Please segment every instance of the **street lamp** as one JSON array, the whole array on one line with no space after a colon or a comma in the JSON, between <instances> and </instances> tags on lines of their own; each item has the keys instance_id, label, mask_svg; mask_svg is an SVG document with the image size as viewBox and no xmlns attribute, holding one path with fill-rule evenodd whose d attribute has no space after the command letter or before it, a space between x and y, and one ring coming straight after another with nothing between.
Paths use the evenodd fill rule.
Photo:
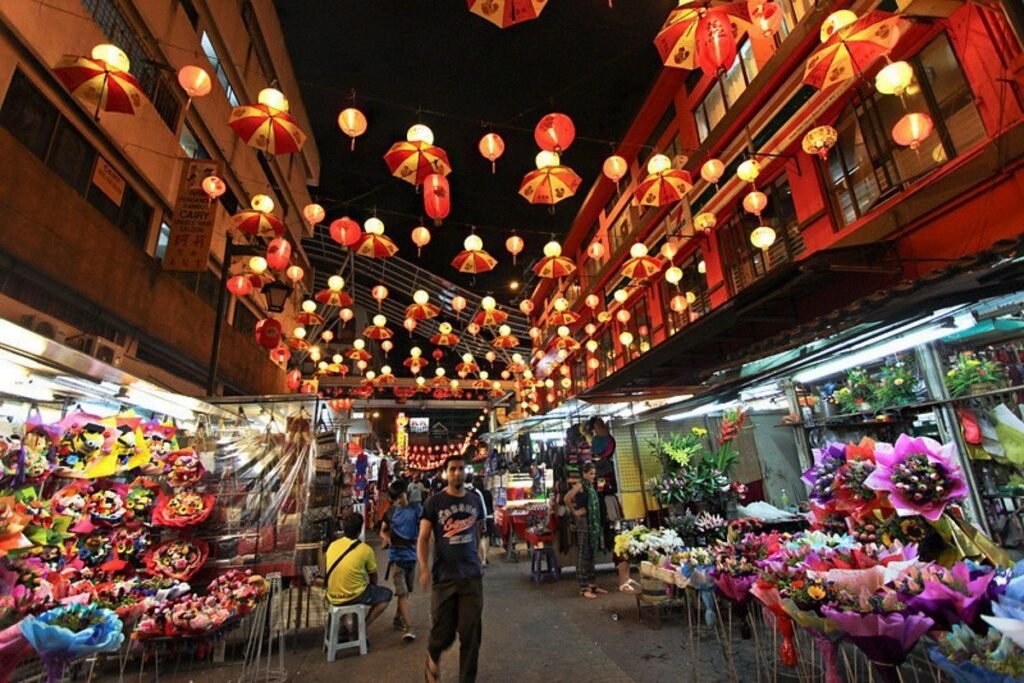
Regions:
<instances>
[{"instance_id":1,"label":"street lamp","mask_svg":"<svg viewBox=\"0 0 1024 683\"><path fill-rule=\"evenodd\" d=\"M275 279L263 286L261 290L266 299L267 310L272 313L279 313L283 312L286 303L294 288L290 286Z\"/></svg>"}]
</instances>

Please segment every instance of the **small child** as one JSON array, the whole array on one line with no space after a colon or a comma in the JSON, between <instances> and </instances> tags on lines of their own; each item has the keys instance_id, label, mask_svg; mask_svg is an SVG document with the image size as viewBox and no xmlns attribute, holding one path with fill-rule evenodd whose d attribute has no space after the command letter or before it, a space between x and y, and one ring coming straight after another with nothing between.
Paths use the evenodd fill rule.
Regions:
<instances>
[{"instance_id":1,"label":"small child","mask_svg":"<svg viewBox=\"0 0 1024 683\"><path fill-rule=\"evenodd\" d=\"M403 637L404 642L413 642L416 637L412 629L407 596L412 592L416 574L417 550L416 546L422 514L422 505L409 503L406 481L395 481L389 486L388 493L392 504L385 515L381 528L381 534L384 540L384 547L388 548L389 562L385 578L392 577L394 584L394 591L397 598L397 607L394 622L395 628L404 632Z\"/></svg>"}]
</instances>

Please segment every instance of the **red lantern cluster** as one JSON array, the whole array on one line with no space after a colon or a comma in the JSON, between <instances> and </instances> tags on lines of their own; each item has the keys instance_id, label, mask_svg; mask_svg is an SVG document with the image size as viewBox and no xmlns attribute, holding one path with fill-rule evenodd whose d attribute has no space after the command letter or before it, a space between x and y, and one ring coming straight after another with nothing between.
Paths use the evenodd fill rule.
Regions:
<instances>
[{"instance_id":1,"label":"red lantern cluster","mask_svg":"<svg viewBox=\"0 0 1024 683\"><path fill-rule=\"evenodd\" d=\"M440 173L434 173L426 177L423 184L423 193L424 209L427 215L434 219L435 225L439 225L449 215L451 208L450 186L446 177Z\"/></svg>"}]
</instances>

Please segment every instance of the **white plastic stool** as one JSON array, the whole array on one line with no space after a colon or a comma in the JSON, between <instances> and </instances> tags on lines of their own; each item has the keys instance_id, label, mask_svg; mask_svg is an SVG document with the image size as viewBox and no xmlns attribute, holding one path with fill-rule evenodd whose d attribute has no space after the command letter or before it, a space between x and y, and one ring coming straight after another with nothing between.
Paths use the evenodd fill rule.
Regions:
<instances>
[{"instance_id":1,"label":"white plastic stool","mask_svg":"<svg viewBox=\"0 0 1024 683\"><path fill-rule=\"evenodd\" d=\"M359 648L360 655L365 655L367 651L367 635L366 620L370 609L368 605L357 604L353 605L328 606L328 617L325 623L325 636L324 645L327 651L327 662L334 662L337 651L352 648ZM355 615L356 638L345 642L339 642L338 640L342 618L349 614Z\"/></svg>"}]
</instances>

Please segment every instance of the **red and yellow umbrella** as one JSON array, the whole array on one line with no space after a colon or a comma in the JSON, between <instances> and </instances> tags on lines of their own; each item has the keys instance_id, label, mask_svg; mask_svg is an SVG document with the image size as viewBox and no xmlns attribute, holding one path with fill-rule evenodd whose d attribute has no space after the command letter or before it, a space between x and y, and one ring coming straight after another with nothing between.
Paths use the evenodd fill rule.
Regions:
<instances>
[{"instance_id":1,"label":"red and yellow umbrella","mask_svg":"<svg viewBox=\"0 0 1024 683\"><path fill-rule=\"evenodd\" d=\"M331 376L340 376L348 373L348 368L346 365L337 363L332 363L328 365L324 373Z\"/></svg>"},{"instance_id":2,"label":"red and yellow umbrella","mask_svg":"<svg viewBox=\"0 0 1024 683\"><path fill-rule=\"evenodd\" d=\"M520 23L538 18L546 5L548 0L467 0L468 7L471 12L480 16L502 29Z\"/></svg>"},{"instance_id":3,"label":"red and yellow umbrella","mask_svg":"<svg viewBox=\"0 0 1024 683\"><path fill-rule=\"evenodd\" d=\"M519 346L519 339L512 335L503 335L496 337L492 340L492 344L495 348L504 349L511 349Z\"/></svg>"},{"instance_id":4,"label":"red and yellow umbrella","mask_svg":"<svg viewBox=\"0 0 1024 683\"><path fill-rule=\"evenodd\" d=\"M371 325L364 329L363 335L367 338L379 341L390 339L393 337L393 332L390 328L383 326Z\"/></svg>"},{"instance_id":5,"label":"red and yellow umbrella","mask_svg":"<svg viewBox=\"0 0 1024 683\"><path fill-rule=\"evenodd\" d=\"M456 372L462 377L479 372L479 367L477 363L473 362L460 362L456 367Z\"/></svg>"},{"instance_id":6,"label":"red and yellow umbrella","mask_svg":"<svg viewBox=\"0 0 1024 683\"><path fill-rule=\"evenodd\" d=\"M288 112L263 104L236 106L232 111L228 124L246 144L270 155L295 153L299 151L307 138L295 120Z\"/></svg>"},{"instance_id":7,"label":"red and yellow umbrella","mask_svg":"<svg viewBox=\"0 0 1024 683\"><path fill-rule=\"evenodd\" d=\"M397 386L392 389L394 395L396 399L404 400L412 397L416 393L416 389L413 387L401 387Z\"/></svg>"},{"instance_id":8,"label":"red and yellow umbrella","mask_svg":"<svg viewBox=\"0 0 1024 683\"><path fill-rule=\"evenodd\" d=\"M474 274L479 274L487 272L493 269L496 264L496 260L487 252L483 250L464 250L455 257L452 262L452 266L463 273Z\"/></svg>"},{"instance_id":9,"label":"red and yellow umbrella","mask_svg":"<svg viewBox=\"0 0 1024 683\"><path fill-rule=\"evenodd\" d=\"M509 372L517 375L523 372L526 368L525 364L520 362L513 362L508 363L505 369Z\"/></svg>"},{"instance_id":10,"label":"red and yellow umbrella","mask_svg":"<svg viewBox=\"0 0 1024 683\"><path fill-rule=\"evenodd\" d=\"M627 260L623 265L620 271L623 277L634 279L646 279L656 274L661 270L663 263L660 258L647 255L637 257L633 257Z\"/></svg>"},{"instance_id":11,"label":"red and yellow umbrella","mask_svg":"<svg viewBox=\"0 0 1024 683\"><path fill-rule=\"evenodd\" d=\"M435 387L446 388L451 384L449 379L443 376L435 376L430 382L431 386Z\"/></svg>"},{"instance_id":12,"label":"red and yellow umbrella","mask_svg":"<svg viewBox=\"0 0 1024 683\"><path fill-rule=\"evenodd\" d=\"M288 346L293 350L301 352L309 350L311 348L311 344L303 338L293 337L289 337L286 341Z\"/></svg>"},{"instance_id":13,"label":"red and yellow umbrella","mask_svg":"<svg viewBox=\"0 0 1024 683\"><path fill-rule=\"evenodd\" d=\"M532 204L542 204L553 205L563 200L574 196L582 181L580 177L568 166L557 165L544 167L527 173L524 177L519 190L519 194Z\"/></svg>"},{"instance_id":14,"label":"red and yellow umbrella","mask_svg":"<svg viewBox=\"0 0 1024 683\"><path fill-rule=\"evenodd\" d=\"M283 236L285 232L285 226L283 222L272 214L252 209L247 209L234 214L231 218L232 226L241 232L254 236L271 238Z\"/></svg>"},{"instance_id":15,"label":"red and yellow umbrella","mask_svg":"<svg viewBox=\"0 0 1024 683\"><path fill-rule=\"evenodd\" d=\"M459 336L451 332L439 332L431 337L430 342L436 346L455 346L459 341Z\"/></svg>"},{"instance_id":16,"label":"red and yellow umbrella","mask_svg":"<svg viewBox=\"0 0 1024 683\"><path fill-rule=\"evenodd\" d=\"M357 362L360 361L368 361L372 358L371 354L364 349L357 349L353 348L345 354L349 359Z\"/></svg>"},{"instance_id":17,"label":"red and yellow umbrella","mask_svg":"<svg viewBox=\"0 0 1024 683\"><path fill-rule=\"evenodd\" d=\"M366 399L371 397L374 392L374 386L371 384L367 384L362 386L351 389L349 393L353 397Z\"/></svg>"},{"instance_id":18,"label":"red and yellow umbrella","mask_svg":"<svg viewBox=\"0 0 1024 683\"><path fill-rule=\"evenodd\" d=\"M473 320L474 323L479 326L497 326L507 322L509 315L505 312L495 308L488 310L482 310L477 313Z\"/></svg>"},{"instance_id":19,"label":"red and yellow umbrella","mask_svg":"<svg viewBox=\"0 0 1024 683\"><path fill-rule=\"evenodd\" d=\"M353 305L353 298L345 292L328 289L321 290L315 294L314 299L318 302L327 305L334 306L347 307Z\"/></svg>"},{"instance_id":20,"label":"red and yellow umbrella","mask_svg":"<svg viewBox=\"0 0 1024 683\"><path fill-rule=\"evenodd\" d=\"M808 59L803 78L805 84L822 89L863 74L874 61L891 50L908 24L899 15L877 10L873 10L849 25L836 30Z\"/></svg>"},{"instance_id":21,"label":"red and yellow umbrella","mask_svg":"<svg viewBox=\"0 0 1024 683\"><path fill-rule=\"evenodd\" d=\"M369 233L365 233L355 247L356 254L371 258L389 258L397 253L398 248L392 240L384 235Z\"/></svg>"},{"instance_id":22,"label":"red and yellow umbrella","mask_svg":"<svg viewBox=\"0 0 1024 683\"><path fill-rule=\"evenodd\" d=\"M65 85L73 96L95 106L95 115L98 120L100 112L108 112L134 114L146 99L138 82L130 73L119 69L102 60L82 56L64 55L54 68L54 73Z\"/></svg>"},{"instance_id":23,"label":"red and yellow umbrella","mask_svg":"<svg viewBox=\"0 0 1024 683\"><path fill-rule=\"evenodd\" d=\"M411 357L403 361L403 365L407 367L412 374L417 374L430 363L421 357Z\"/></svg>"},{"instance_id":24,"label":"red and yellow umbrella","mask_svg":"<svg viewBox=\"0 0 1024 683\"><path fill-rule=\"evenodd\" d=\"M382 373L375 378L378 385L392 385L396 383L396 378L393 374L389 373Z\"/></svg>"},{"instance_id":25,"label":"red and yellow umbrella","mask_svg":"<svg viewBox=\"0 0 1024 683\"><path fill-rule=\"evenodd\" d=\"M580 347L580 343L572 337L568 336L564 337L560 336L555 339L553 344L554 348L571 352L578 350Z\"/></svg>"},{"instance_id":26,"label":"red and yellow umbrella","mask_svg":"<svg viewBox=\"0 0 1024 683\"><path fill-rule=\"evenodd\" d=\"M535 274L543 278L561 278L572 274L576 269L574 262L566 256L545 256L537 262L533 269Z\"/></svg>"},{"instance_id":27,"label":"red and yellow umbrella","mask_svg":"<svg viewBox=\"0 0 1024 683\"><path fill-rule=\"evenodd\" d=\"M713 3L709 0L699 0L691 2L685 2L672 10L653 41L665 66L690 70L697 68L696 59L697 48L696 43L697 28L703 14ZM723 11L728 15L737 39L740 32L749 30L751 23L747 2L732 2L714 5L716 10Z\"/></svg>"},{"instance_id":28,"label":"red and yellow umbrella","mask_svg":"<svg viewBox=\"0 0 1024 683\"><path fill-rule=\"evenodd\" d=\"M384 155L384 159L392 175L415 185L419 185L423 183L427 176L436 173L446 176L451 173L451 167L445 150L437 146L420 141L413 142L405 141L395 142Z\"/></svg>"},{"instance_id":29,"label":"red and yellow umbrella","mask_svg":"<svg viewBox=\"0 0 1024 683\"><path fill-rule=\"evenodd\" d=\"M579 315L572 311L567 310L565 311L554 311L549 318L549 323L554 326L572 325L579 321Z\"/></svg>"},{"instance_id":30,"label":"red and yellow umbrella","mask_svg":"<svg viewBox=\"0 0 1024 683\"><path fill-rule=\"evenodd\" d=\"M635 197L641 205L659 207L680 201L688 190L692 188L692 178L687 171L672 169L648 175L640 182L635 192Z\"/></svg>"},{"instance_id":31,"label":"red and yellow umbrella","mask_svg":"<svg viewBox=\"0 0 1024 683\"><path fill-rule=\"evenodd\" d=\"M419 304L415 303L408 306L405 310L405 318L413 319L417 321L426 320L436 317L440 312L440 307L429 303Z\"/></svg>"},{"instance_id":32,"label":"red and yellow umbrella","mask_svg":"<svg viewBox=\"0 0 1024 683\"><path fill-rule=\"evenodd\" d=\"M304 326L314 326L322 324L324 322L324 318L315 312L306 312L304 311L295 318L297 323Z\"/></svg>"}]
</instances>

